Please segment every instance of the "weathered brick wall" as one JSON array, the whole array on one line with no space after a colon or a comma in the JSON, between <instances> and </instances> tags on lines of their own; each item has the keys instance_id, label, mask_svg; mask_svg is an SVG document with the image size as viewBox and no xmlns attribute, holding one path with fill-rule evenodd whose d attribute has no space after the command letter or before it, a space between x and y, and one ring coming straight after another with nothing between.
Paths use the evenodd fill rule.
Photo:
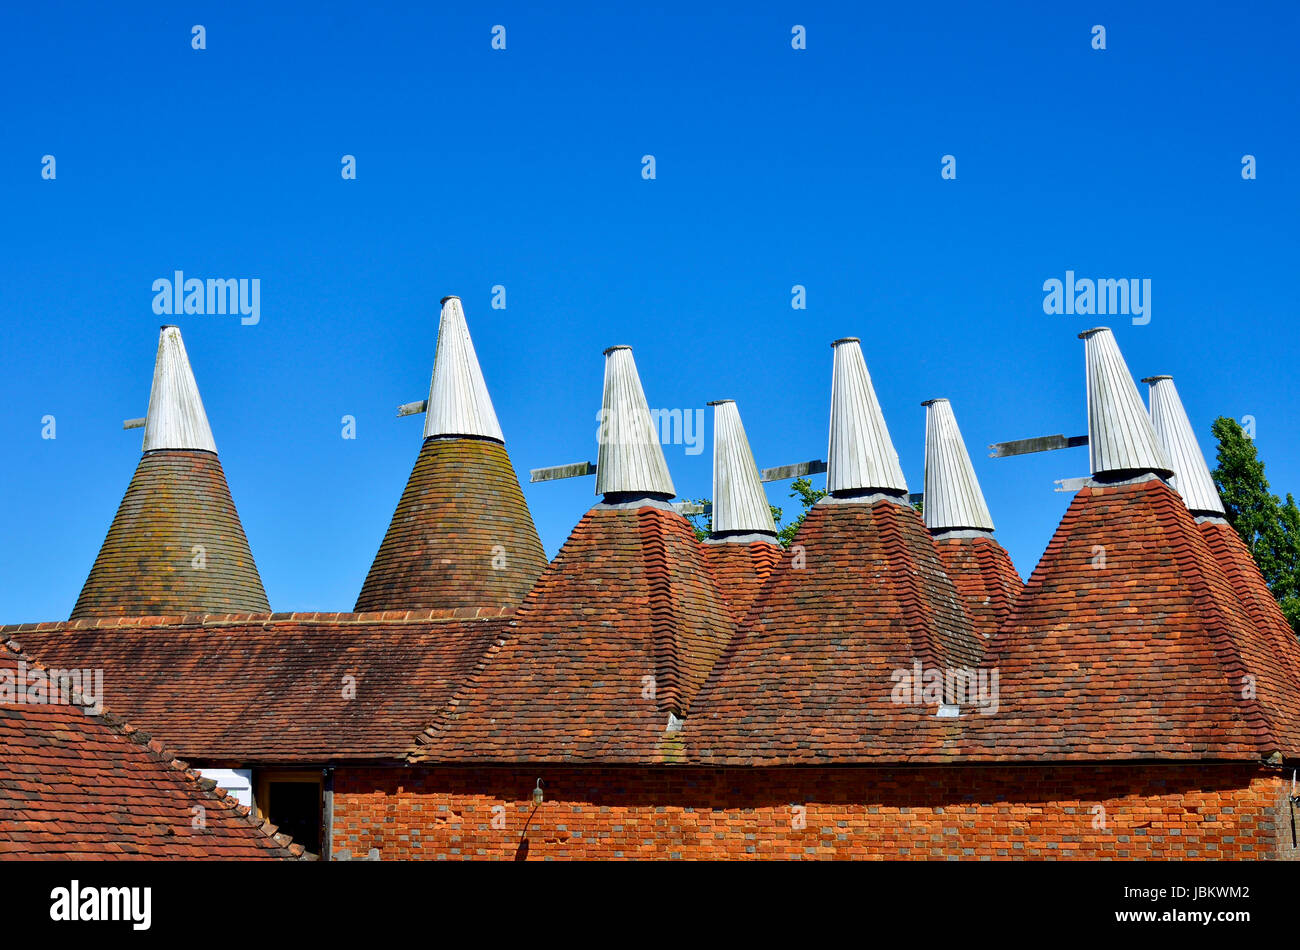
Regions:
<instances>
[{"instance_id":1,"label":"weathered brick wall","mask_svg":"<svg viewBox=\"0 0 1300 950\"><path fill-rule=\"evenodd\" d=\"M1094 766L750 769L644 768L503 768L340 769L335 776L334 849L360 856L377 847L382 859L563 858L990 858L1243 859L1297 857L1289 811L1289 780L1279 771L1246 764L1139 765ZM530 793L540 776L546 799L534 814Z\"/></svg>"}]
</instances>

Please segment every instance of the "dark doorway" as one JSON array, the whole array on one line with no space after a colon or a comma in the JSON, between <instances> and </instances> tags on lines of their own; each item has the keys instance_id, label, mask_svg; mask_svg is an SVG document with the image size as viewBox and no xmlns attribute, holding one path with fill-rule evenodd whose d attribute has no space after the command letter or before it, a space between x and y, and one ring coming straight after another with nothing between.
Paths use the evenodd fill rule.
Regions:
<instances>
[{"instance_id":1,"label":"dark doorway","mask_svg":"<svg viewBox=\"0 0 1300 950\"><path fill-rule=\"evenodd\" d=\"M268 779L263 786L264 792L259 803L261 812L283 833L289 835L295 843L303 845L307 850L315 854L321 854L322 801L320 780L280 780L277 776Z\"/></svg>"}]
</instances>

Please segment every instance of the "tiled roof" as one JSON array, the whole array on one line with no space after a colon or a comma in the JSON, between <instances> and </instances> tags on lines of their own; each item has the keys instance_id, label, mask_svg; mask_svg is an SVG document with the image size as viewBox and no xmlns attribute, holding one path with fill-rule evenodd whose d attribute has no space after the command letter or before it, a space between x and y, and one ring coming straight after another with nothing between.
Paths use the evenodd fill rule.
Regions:
<instances>
[{"instance_id":1,"label":"tiled roof","mask_svg":"<svg viewBox=\"0 0 1300 950\"><path fill-rule=\"evenodd\" d=\"M392 519L355 605L358 611L517 606L546 566L546 557L506 449L500 442L479 438L430 438L425 440Z\"/></svg>"},{"instance_id":2,"label":"tiled roof","mask_svg":"<svg viewBox=\"0 0 1300 950\"><path fill-rule=\"evenodd\" d=\"M953 727L933 719L935 710L893 704L894 671L911 669L916 660L926 667L977 666L981 647L918 513L904 502L881 499L847 503L824 500L811 509L788 552L770 577L750 615L693 706L681 735L691 760L721 764L777 764L921 757L944 740Z\"/></svg>"},{"instance_id":3,"label":"tiled roof","mask_svg":"<svg viewBox=\"0 0 1300 950\"><path fill-rule=\"evenodd\" d=\"M150 618L129 624L83 622L0 628L0 641L10 637L50 666L103 668L106 701L189 758L209 764L295 763L401 758L419 733L440 715L452 693L499 632L507 614L501 610L465 608L457 611Z\"/></svg>"},{"instance_id":4,"label":"tiled roof","mask_svg":"<svg viewBox=\"0 0 1300 950\"><path fill-rule=\"evenodd\" d=\"M935 544L944 569L953 582L976 632L987 638L994 635L1008 616L1023 586L1023 582L1004 548L990 535L959 533L936 537Z\"/></svg>"},{"instance_id":5,"label":"tiled roof","mask_svg":"<svg viewBox=\"0 0 1300 950\"><path fill-rule=\"evenodd\" d=\"M1075 498L1002 631L990 646L984 665L1000 671L1000 698L996 715L970 715L962 750L969 757L1073 759L1103 758L1258 758L1300 752L1297 692L1274 659L1176 491L1153 474L1124 483L1085 486Z\"/></svg>"},{"instance_id":6,"label":"tiled roof","mask_svg":"<svg viewBox=\"0 0 1300 950\"><path fill-rule=\"evenodd\" d=\"M739 541L702 544L702 553L720 591L726 599L737 623L744 619L759 591L783 555L783 549L776 543L763 541L739 542Z\"/></svg>"},{"instance_id":7,"label":"tiled roof","mask_svg":"<svg viewBox=\"0 0 1300 950\"><path fill-rule=\"evenodd\" d=\"M1300 716L1300 643L1268 587L1251 553L1238 533L1224 520L1214 519L1198 524L1198 528L1228 580L1233 591L1253 622L1253 653L1260 668L1258 675L1265 683L1259 688L1266 703L1289 708L1291 717ZM1279 719L1286 718L1287 713L1277 713Z\"/></svg>"},{"instance_id":8,"label":"tiled roof","mask_svg":"<svg viewBox=\"0 0 1300 950\"><path fill-rule=\"evenodd\" d=\"M423 761L466 759L481 761L660 761L670 714L682 715L732 634L732 618L712 579L690 525L678 513L648 504L638 508L596 506L585 515L481 665L452 703L453 713L423 736L416 756Z\"/></svg>"},{"instance_id":9,"label":"tiled roof","mask_svg":"<svg viewBox=\"0 0 1300 950\"><path fill-rule=\"evenodd\" d=\"M211 452L194 450L162 450L146 453L140 461L72 613L72 618L151 615L171 613L269 612L269 604L217 456Z\"/></svg>"},{"instance_id":10,"label":"tiled roof","mask_svg":"<svg viewBox=\"0 0 1300 950\"><path fill-rule=\"evenodd\" d=\"M176 759L164 743L133 727L105 708L94 716L80 704L0 703L0 859L28 858L121 859L200 858L242 859L299 857L304 851L269 824L251 818L247 809ZM40 665L0 644L0 669L9 677L28 680Z\"/></svg>"}]
</instances>

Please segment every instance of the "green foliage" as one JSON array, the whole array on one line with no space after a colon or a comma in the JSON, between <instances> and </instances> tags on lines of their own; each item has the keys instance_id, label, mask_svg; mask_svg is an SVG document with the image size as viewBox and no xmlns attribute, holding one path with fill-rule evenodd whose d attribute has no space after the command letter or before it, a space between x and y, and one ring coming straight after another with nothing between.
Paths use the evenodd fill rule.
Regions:
<instances>
[{"instance_id":1,"label":"green foliage","mask_svg":"<svg viewBox=\"0 0 1300 950\"><path fill-rule=\"evenodd\" d=\"M791 486L790 497L799 499L802 509L796 518L788 524L778 528L778 540L782 547L788 548L811 507L828 494L825 490L813 489L810 480L805 477L795 479ZM780 511L774 508L774 513ZM777 521L779 526L779 517Z\"/></svg>"},{"instance_id":2,"label":"green foliage","mask_svg":"<svg viewBox=\"0 0 1300 950\"><path fill-rule=\"evenodd\" d=\"M798 478L791 485L790 497L799 499L802 509L797 518L787 525L780 527L784 509L769 504L774 523L778 526L778 541L784 547L788 547L810 508L827 493L823 490L813 489L808 478ZM697 539L702 541L707 539L712 529L712 516L703 514L686 515L693 526ZM709 499L695 499L694 504L705 505L711 504Z\"/></svg>"},{"instance_id":3,"label":"green foliage","mask_svg":"<svg viewBox=\"0 0 1300 950\"><path fill-rule=\"evenodd\" d=\"M1265 580L1293 629L1300 630L1300 511L1292 495L1288 493L1285 504L1271 493L1263 462L1258 458L1255 444L1234 419L1220 417L1213 422L1212 431L1218 441L1217 465L1212 475L1224 505L1227 519L1249 548Z\"/></svg>"}]
</instances>

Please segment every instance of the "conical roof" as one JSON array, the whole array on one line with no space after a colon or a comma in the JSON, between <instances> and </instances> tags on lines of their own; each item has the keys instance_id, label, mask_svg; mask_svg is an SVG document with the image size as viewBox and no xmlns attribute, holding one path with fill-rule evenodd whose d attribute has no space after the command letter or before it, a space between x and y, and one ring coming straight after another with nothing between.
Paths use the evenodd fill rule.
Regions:
<instances>
[{"instance_id":1,"label":"conical roof","mask_svg":"<svg viewBox=\"0 0 1300 950\"><path fill-rule=\"evenodd\" d=\"M71 615L73 619L88 617L245 612L269 613L270 608L241 523L231 497L178 328L165 326L161 331L146 426L145 450Z\"/></svg>"},{"instance_id":2,"label":"conical roof","mask_svg":"<svg viewBox=\"0 0 1300 950\"><path fill-rule=\"evenodd\" d=\"M1173 467L1174 475L1171 482L1183 497L1189 509L1196 514L1224 515L1224 508L1189 420L1171 376L1165 375L1146 378L1142 381L1149 384L1150 416L1159 443Z\"/></svg>"},{"instance_id":3,"label":"conical roof","mask_svg":"<svg viewBox=\"0 0 1300 950\"><path fill-rule=\"evenodd\" d=\"M443 302L423 444L356 603L356 611L513 607L520 602L546 566L545 553L502 437L458 298L448 296Z\"/></svg>"},{"instance_id":4,"label":"conical roof","mask_svg":"<svg viewBox=\"0 0 1300 950\"><path fill-rule=\"evenodd\" d=\"M1000 758L1266 758L1278 751L1290 756L1300 753L1300 696L1252 620L1179 495L1159 477L1150 475L1107 485L1087 485L1078 492L1010 616L989 647L984 666L998 670L1002 689L996 715L972 717L967 738L970 753Z\"/></svg>"},{"instance_id":5,"label":"conical roof","mask_svg":"<svg viewBox=\"0 0 1300 950\"><path fill-rule=\"evenodd\" d=\"M605 372L598 442L598 456L595 493L599 495L648 495L671 499L676 495L630 347L619 344L605 350Z\"/></svg>"},{"instance_id":6,"label":"conical roof","mask_svg":"<svg viewBox=\"0 0 1300 950\"><path fill-rule=\"evenodd\" d=\"M864 761L883 756L908 756L920 747L917 729L936 712L901 707L892 700L893 672L912 669L914 662L946 669L977 666L983 647L919 513L906 502L905 485L855 339L837 343L833 376L830 485L844 494L825 497L809 511L792 544L757 594L737 635L701 692L682 732L691 756L705 762L793 764L822 761Z\"/></svg>"},{"instance_id":7,"label":"conical roof","mask_svg":"<svg viewBox=\"0 0 1300 950\"><path fill-rule=\"evenodd\" d=\"M1150 386L1150 411L1157 436L1174 467L1173 484L1198 522L1199 531L1228 580L1231 588L1248 615L1259 639L1258 662L1265 667L1265 677L1275 683L1300 682L1300 644L1267 585L1249 549L1233 527L1227 523L1223 506L1172 378L1167 375L1144 379Z\"/></svg>"},{"instance_id":8,"label":"conical roof","mask_svg":"<svg viewBox=\"0 0 1300 950\"><path fill-rule=\"evenodd\" d=\"M1157 440L1151 421L1110 329L1102 327L1085 331L1079 335L1085 344L1091 472L1095 476L1120 476L1150 472L1167 475L1173 471Z\"/></svg>"},{"instance_id":9,"label":"conical roof","mask_svg":"<svg viewBox=\"0 0 1300 950\"><path fill-rule=\"evenodd\" d=\"M1168 469L1145 414L1135 411L1140 401L1109 333L1093 333L1088 339L1087 358L1090 437L1096 435L1094 471L1126 478L1087 484L1077 494L1005 624L991 644L984 667L999 672L1002 688L996 716L974 717L965 740L968 754L1004 758L1262 758L1300 753L1300 691L1275 650L1239 600L1233 584L1179 495L1156 472Z\"/></svg>"},{"instance_id":10,"label":"conical roof","mask_svg":"<svg viewBox=\"0 0 1300 950\"><path fill-rule=\"evenodd\" d=\"M601 434L600 472L606 473L605 499L587 512L512 619L505 633L455 700L456 715L429 730L417 755L420 760L659 762L670 756L671 735L734 631L733 611L717 586L690 524L661 497L672 490L657 442L634 444ZM645 432L637 420L646 403L628 350L621 348L607 354L604 407L633 418L633 431Z\"/></svg>"},{"instance_id":11,"label":"conical roof","mask_svg":"<svg viewBox=\"0 0 1300 950\"><path fill-rule=\"evenodd\" d=\"M844 338L833 343L834 354L827 478L827 491L832 495L870 490L906 494L907 486L866 365L858 338Z\"/></svg>"}]
</instances>

